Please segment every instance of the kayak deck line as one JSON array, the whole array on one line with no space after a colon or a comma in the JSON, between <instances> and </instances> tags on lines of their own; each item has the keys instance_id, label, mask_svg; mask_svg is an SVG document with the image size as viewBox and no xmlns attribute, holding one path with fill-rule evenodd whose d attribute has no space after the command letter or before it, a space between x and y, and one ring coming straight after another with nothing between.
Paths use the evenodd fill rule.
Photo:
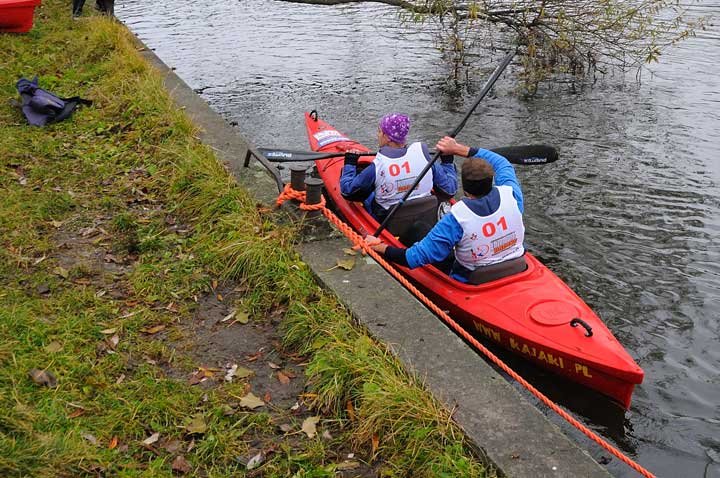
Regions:
<instances>
[{"instance_id":1,"label":"kayak deck line","mask_svg":"<svg viewBox=\"0 0 720 478\"><path fill-rule=\"evenodd\" d=\"M615 447L581 423L522 377L454 320L449 315L418 289L395 268L370 247L367 242L348 225L326 207L323 200L322 204L307 205L303 208L304 202L300 207L307 210L321 210L327 219L335 226L356 246L360 248L369 255L409 291L439 317L453 330L496 365L567 422L597 444L646 478L654 478L655 475L628 457ZM278 207L287 199L303 200L305 192L293 190L288 183L283 193L278 198ZM588 374L587 368L582 367L578 368L576 364L576 372L580 371L584 374Z\"/></svg>"}]
</instances>

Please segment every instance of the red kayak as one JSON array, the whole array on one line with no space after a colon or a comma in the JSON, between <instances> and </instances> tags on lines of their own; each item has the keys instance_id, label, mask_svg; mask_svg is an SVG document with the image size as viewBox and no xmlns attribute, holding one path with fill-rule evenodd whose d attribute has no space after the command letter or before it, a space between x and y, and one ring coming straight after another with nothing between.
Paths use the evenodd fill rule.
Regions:
<instances>
[{"instance_id":1,"label":"red kayak","mask_svg":"<svg viewBox=\"0 0 720 478\"><path fill-rule=\"evenodd\" d=\"M453 279L432 265L411 270L398 266L399 270L421 290L464 327L543 367L608 396L629 409L634 386L642 382L644 373L596 314L560 279L529 253L525 253L526 270L479 285L464 284ZM360 234L374 233L380 224L363 208L362 203L346 201L341 195L339 181L344 161L342 157L316 160L317 169L325 185L328 197L342 217ZM316 113L305 113L305 120L310 146L313 151L329 153L352 150L369 151L366 147L354 141L317 117ZM389 245L401 246L399 240L386 230L381 233L382 240Z\"/></svg>"}]
</instances>

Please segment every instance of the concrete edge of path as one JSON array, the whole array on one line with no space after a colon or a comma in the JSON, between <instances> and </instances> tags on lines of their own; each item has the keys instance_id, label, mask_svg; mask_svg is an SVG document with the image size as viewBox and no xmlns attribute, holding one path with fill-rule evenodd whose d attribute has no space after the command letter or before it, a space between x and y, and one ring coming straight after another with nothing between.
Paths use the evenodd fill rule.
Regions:
<instances>
[{"instance_id":1,"label":"concrete edge of path","mask_svg":"<svg viewBox=\"0 0 720 478\"><path fill-rule=\"evenodd\" d=\"M346 239L329 239L299 245L297 249L323 286L332 291L374 338L386 344L406 367L423 381L430 392L453 412L453 417L469 438L507 477L610 477L609 473L566 436L436 317L371 259L359 258L355 267L348 271L333 267L338 259L344 257L342 249L349 246ZM215 151L241 185L249 189L260 202L271 203L276 197L277 186L255 159L247 169L243 164L247 151L255 149L182 80L148 47L139 40L140 52L163 76L165 85L174 100L201 130L200 139Z\"/></svg>"}]
</instances>

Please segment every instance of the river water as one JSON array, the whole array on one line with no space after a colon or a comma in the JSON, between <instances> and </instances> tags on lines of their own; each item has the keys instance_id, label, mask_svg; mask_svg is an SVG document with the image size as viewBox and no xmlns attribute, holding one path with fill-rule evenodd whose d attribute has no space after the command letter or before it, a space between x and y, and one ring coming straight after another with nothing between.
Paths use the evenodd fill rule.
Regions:
<instances>
[{"instance_id":1,"label":"river water","mask_svg":"<svg viewBox=\"0 0 720 478\"><path fill-rule=\"evenodd\" d=\"M692 6L693 15L716 15L715 24L664 55L638 83L622 75L607 75L589 88L552 87L529 99L518 96L515 78L506 72L457 139L485 147L538 142L554 145L561 151L561 160L551 165L517 168L525 195L528 248L564 280L601 316L646 373L644 383L636 388L630 412L624 413L590 395L515 361L534 382L629 455L661 477L720 477L720 240L720 9L719 0L702 0ZM337 128L370 145L374 144L377 119L390 110L407 112L413 120L412 138L431 142L455 126L474 99L471 94L446 87L447 68L434 46L428 26L398 24L395 9L370 3L336 7L298 5L269 0L206 0L167 2L124 0L117 7L118 16L193 88L255 145L307 149L302 113L314 108ZM478 60L476 91L503 54ZM606 454L579 435L553 419L600 460ZM616 476L635 476L628 468L614 459L606 466Z\"/></svg>"}]
</instances>

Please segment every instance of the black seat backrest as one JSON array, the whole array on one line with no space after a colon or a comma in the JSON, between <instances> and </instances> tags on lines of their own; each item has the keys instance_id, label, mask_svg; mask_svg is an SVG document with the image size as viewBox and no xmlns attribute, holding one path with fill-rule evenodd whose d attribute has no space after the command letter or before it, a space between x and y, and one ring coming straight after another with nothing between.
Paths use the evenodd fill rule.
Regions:
<instances>
[{"instance_id":1,"label":"black seat backrest","mask_svg":"<svg viewBox=\"0 0 720 478\"><path fill-rule=\"evenodd\" d=\"M438 199L433 195L430 196L409 200L402 205L393 216L387 225L387 229L395 236L403 236L417 221L425 223L431 228L437 223L437 217Z\"/></svg>"},{"instance_id":2,"label":"black seat backrest","mask_svg":"<svg viewBox=\"0 0 720 478\"><path fill-rule=\"evenodd\" d=\"M478 268L469 275L468 282L473 285L479 285L496 280L525 271L528 267L524 255L518 258L505 261L500 263Z\"/></svg>"}]
</instances>

